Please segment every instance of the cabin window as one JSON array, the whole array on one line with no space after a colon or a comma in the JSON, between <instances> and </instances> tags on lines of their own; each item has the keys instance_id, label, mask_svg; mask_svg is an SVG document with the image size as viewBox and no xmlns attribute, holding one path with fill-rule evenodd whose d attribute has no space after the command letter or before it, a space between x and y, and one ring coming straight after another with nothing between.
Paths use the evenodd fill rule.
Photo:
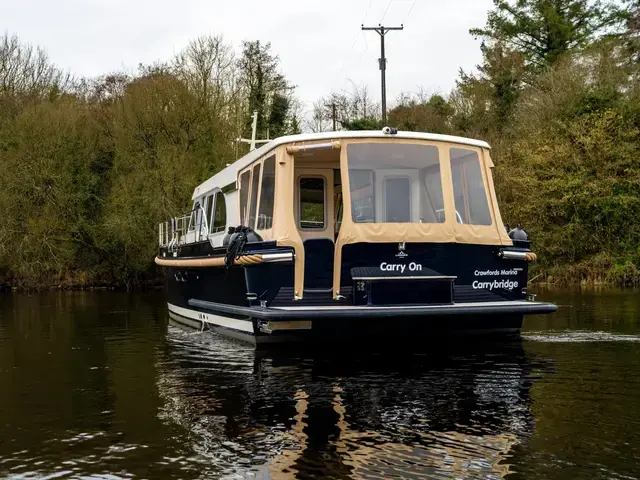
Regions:
<instances>
[{"instance_id":1,"label":"cabin window","mask_svg":"<svg viewBox=\"0 0 640 480\"><path fill-rule=\"evenodd\" d=\"M437 147L423 144L379 143L356 143L347 145L347 154L351 200L351 210L352 218L355 223L443 223L445 219L439 152Z\"/></svg>"},{"instance_id":2,"label":"cabin window","mask_svg":"<svg viewBox=\"0 0 640 480\"><path fill-rule=\"evenodd\" d=\"M451 148L450 154L457 223L463 224L482 225L491 225L492 223L479 157L477 151L458 148Z\"/></svg>"},{"instance_id":3,"label":"cabin window","mask_svg":"<svg viewBox=\"0 0 640 480\"><path fill-rule=\"evenodd\" d=\"M400 223L409 223L411 220L410 216L411 212L411 181L409 177L402 178L386 178L384 191L385 201L385 222Z\"/></svg>"},{"instance_id":4,"label":"cabin window","mask_svg":"<svg viewBox=\"0 0 640 480\"><path fill-rule=\"evenodd\" d=\"M240 206L241 224L246 226L248 200L249 196L250 175L250 171L248 170L240 175Z\"/></svg>"},{"instance_id":5,"label":"cabin window","mask_svg":"<svg viewBox=\"0 0 640 480\"><path fill-rule=\"evenodd\" d=\"M250 211L247 226L255 228L256 213L257 209L258 197L258 189L260 180L261 164L256 164L253 168L252 176L251 199Z\"/></svg>"},{"instance_id":6,"label":"cabin window","mask_svg":"<svg viewBox=\"0 0 640 480\"><path fill-rule=\"evenodd\" d=\"M258 220L256 230L266 230L272 228L273 220L274 201L275 189L275 155L273 155L264 161L261 188L260 202Z\"/></svg>"},{"instance_id":7,"label":"cabin window","mask_svg":"<svg viewBox=\"0 0 640 480\"><path fill-rule=\"evenodd\" d=\"M323 230L325 227L325 214L326 194L325 179L322 177L300 177L299 182L299 228L307 230Z\"/></svg>"},{"instance_id":8,"label":"cabin window","mask_svg":"<svg viewBox=\"0 0 640 480\"><path fill-rule=\"evenodd\" d=\"M213 203L214 199L213 195L209 195L206 199L206 218L209 223L209 227L211 225L212 217L211 217L213 209Z\"/></svg>"},{"instance_id":9,"label":"cabin window","mask_svg":"<svg viewBox=\"0 0 640 480\"><path fill-rule=\"evenodd\" d=\"M225 231L226 225L226 201L223 192L216 192L215 199L215 209L213 213L213 217L211 221L211 233L216 233Z\"/></svg>"},{"instance_id":10,"label":"cabin window","mask_svg":"<svg viewBox=\"0 0 640 480\"><path fill-rule=\"evenodd\" d=\"M357 223L366 223L375 222L374 190L374 174L372 170L353 170L349 168L349 179L351 195L352 215L353 221Z\"/></svg>"}]
</instances>

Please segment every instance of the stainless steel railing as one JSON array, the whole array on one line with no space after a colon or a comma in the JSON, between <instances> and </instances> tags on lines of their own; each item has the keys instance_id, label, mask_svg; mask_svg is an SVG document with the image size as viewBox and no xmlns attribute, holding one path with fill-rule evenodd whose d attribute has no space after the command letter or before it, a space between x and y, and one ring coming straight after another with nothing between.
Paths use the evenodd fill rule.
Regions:
<instances>
[{"instance_id":1,"label":"stainless steel railing","mask_svg":"<svg viewBox=\"0 0 640 480\"><path fill-rule=\"evenodd\" d=\"M173 250L179 246L190 243L198 242L208 238L209 227L206 213L203 207L199 206L187 214L171 218L167 221L160 223L158 233L159 246Z\"/></svg>"}]
</instances>

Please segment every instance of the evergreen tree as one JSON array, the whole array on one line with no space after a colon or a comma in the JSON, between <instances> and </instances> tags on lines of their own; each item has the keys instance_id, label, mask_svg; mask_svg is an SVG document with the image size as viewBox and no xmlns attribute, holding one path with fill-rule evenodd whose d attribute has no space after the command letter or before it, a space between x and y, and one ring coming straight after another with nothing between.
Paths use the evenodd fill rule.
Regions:
<instances>
[{"instance_id":1,"label":"evergreen tree","mask_svg":"<svg viewBox=\"0 0 640 480\"><path fill-rule=\"evenodd\" d=\"M598 0L494 0L495 9L489 13L486 28L472 29L471 33L486 40L503 41L512 49L523 54L530 66L537 67L555 64L563 54L589 45L603 35L616 32L622 25L624 17L620 8L612 3Z\"/></svg>"},{"instance_id":2,"label":"evergreen tree","mask_svg":"<svg viewBox=\"0 0 640 480\"><path fill-rule=\"evenodd\" d=\"M279 60L277 56L272 54L270 43L263 44L259 41L244 41L242 55L238 62L241 84L244 88L248 101L248 106L245 118L245 128L244 135L251 136L252 117L254 110L258 112L257 128L258 136L265 138L270 120L270 109L275 94L283 95L293 89L282 74L278 72ZM281 109L282 101L278 100L277 108Z\"/></svg>"},{"instance_id":3,"label":"evergreen tree","mask_svg":"<svg viewBox=\"0 0 640 480\"><path fill-rule=\"evenodd\" d=\"M276 138L283 135L285 133L287 126L287 116L290 104L289 99L280 93L275 93L272 99L268 123L269 134L270 138Z\"/></svg>"},{"instance_id":4,"label":"evergreen tree","mask_svg":"<svg viewBox=\"0 0 640 480\"><path fill-rule=\"evenodd\" d=\"M493 128L500 132L510 119L525 77L524 55L516 51L510 50L504 42L499 41L490 46L485 43L481 45L484 61L478 68L479 74L474 75L461 72L460 78L458 82L458 89L466 101L472 101L476 102L467 113L476 117L470 123L476 127L484 125L483 135ZM458 119L459 125L465 124L466 120ZM482 120L478 115L486 117Z\"/></svg>"}]
</instances>

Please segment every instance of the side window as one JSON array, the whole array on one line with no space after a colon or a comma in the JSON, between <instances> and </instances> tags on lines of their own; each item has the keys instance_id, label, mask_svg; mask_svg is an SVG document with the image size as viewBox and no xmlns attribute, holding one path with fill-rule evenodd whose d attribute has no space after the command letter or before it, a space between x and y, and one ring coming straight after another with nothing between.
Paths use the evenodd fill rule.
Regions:
<instances>
[{"instance_id":1,"label":"side window","mask_svg":"<svg viewBox=\"0 0 640 480\"><path fill-rule=\"evenodd\" d=\"M451 148L450 155L456 213L456 218L458 223L477 225L492 225L492 220L488 205L487 195L484 186L481 167L477 151L457 148Z\"/></svg>"},{"instance_id":2,"label":"side window","mask_svg":"<svg viewBox=\"0 0 640 480\"><path fill-rule=\"evenodd\" d=\"M256 230L266 230L272 228L273 222L274 199L275 189L275 155L273 155L264 161L262 182L261 186L260 203L258 219Z\"/></svg>"},{"instance_id":3,"label":"side window","mask_svg":"<svg viewBox=\"0 0 640 480\"><path fill-rule=\"evenodd\" d=\"M259 185L261 168L261 164L256 164L253 168L252 178L251 195L251 200L250 211L247 225L255 229L255 222L258 199L258 189Z\"/></svg>"},{"instance_id":4,"label":"side window","mask_svg":"<svg viewBox=\"0 0 640 480\"><path fill-rule=\"evenodd\" d=\"M211 216L213 209L213 202L214 198L213 195L209 195L206 199L206 217L209 227L210 229L211 227Z\"/></svg>"},{"instance_id":5,"label":"side window","mask_svg":"<svg viewBox=\"0 0 640 480\"><path fill-rule=\"evenodd\" d=\"M246 219L248 214L247 210L249 190L250 180L250 171L245 171L240 177L240 210L241 224L246 226Z\"/></svg>"},{"instance_id":6,"label":"side window","mask_svg":"<svg viewBox=\"0 0 640 480\"><path fill-rule=\"evenodd\" d=\"M323 177L300 177L299 182L299 228L304 229L314 229L323 230L325 227L325 206L326 198L325 181Z\"/></svg>"},{"instance_id":7,"label":"side window","mask_svg":"<svg viewBox=\"0 0 640 480\"><path fill-rule=\"evenodd\" d=\"M211 233L224 232L226 227L226 200L222 192L217 192L215 196L215 209L213 213L213 217L211 220Z\"/></svg>"}]
</instances>

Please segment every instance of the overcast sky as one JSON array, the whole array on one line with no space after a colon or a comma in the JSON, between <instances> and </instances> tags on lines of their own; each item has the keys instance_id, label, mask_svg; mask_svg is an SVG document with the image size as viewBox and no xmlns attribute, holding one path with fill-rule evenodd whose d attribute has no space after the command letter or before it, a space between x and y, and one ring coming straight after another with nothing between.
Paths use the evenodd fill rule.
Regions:
<instances>
[{"instance_id":1,"label":"overcast sky","mask_svg":"<svg viewBox=\"0 0 640 480\"><path fill-rule=\"evenodd\" d=\"M361 25L396 25L404 22L405 31L391 32L386 36L388 102L392 103L400 92L414 92L421 88L429 93L450 91L460 68L472 69L480 60L479 42L468 34L469 28L485 25L487 11L492 7L492 0L251 0L0 0L0 29L19 36L24 41L45 47L53 61L59 66L81 76L94 76L117 70L134 70L138 64L168 59L186 45L189 39L204 34L221 34L239 50L240 41L256 39L271 42L273 51L280 56L283 71L292 83L296 84L299 98L309 106L314 100L328 92L349 88L349 79L359 85L366 84L377 102L380 97L380 79L377 60L381 48L378 33L361 31Z\"/></svg>"}]
</instances>

